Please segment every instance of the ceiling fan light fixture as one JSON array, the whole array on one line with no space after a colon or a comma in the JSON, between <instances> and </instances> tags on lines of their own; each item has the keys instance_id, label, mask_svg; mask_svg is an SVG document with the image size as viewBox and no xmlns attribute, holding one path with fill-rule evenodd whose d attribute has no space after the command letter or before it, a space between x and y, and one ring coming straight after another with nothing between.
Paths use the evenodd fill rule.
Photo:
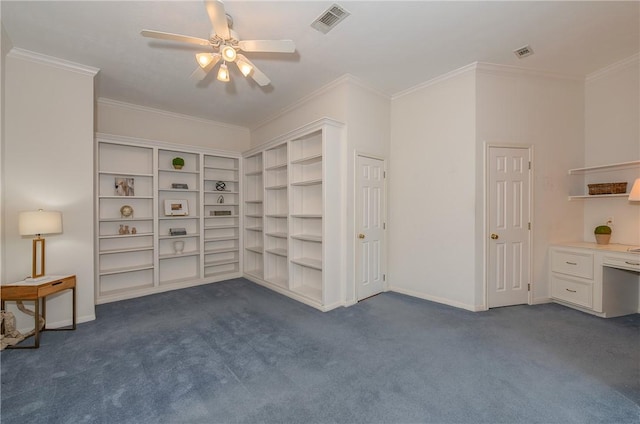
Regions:
<instances>
[{"instance_id":1,"label":"ceiling fan light fixture","mask_svg":"<svg viewBox=\"0 0 640 424\"><path fill-rule=\"evenodd\" d=\"M197 61L199 66L204 69L213 61L213 55L210 53L198 53L200 54L196 54L196 59Z\"/></svg>"},{"instance_id":2,"label":"ceiling fan light fixture","mask_svg":"<svg viewBox=\"0 0 640 424\"><path fill-rule=\"evenodd\" d=\"M233 47L228 45L224 45L221 49L220 51L225 61L227 61L231 62L235 61L237 55L236 51Z\"/></svg>"},{"instance_id":3,"label":"ceiling fan light fixture","mask_svg":"<svg viewBox=\"0 0 640 424\"><path fill-rule=\"evenodd\" d=\"M218 81L227 82L230 80L229 75L229 71L227 66L224 62L220 67L217 76Z\"/></svg>"},{"instance_id":4,"label":"ceiling fan light fixture","mask_svg":"<svg viewBox=\"0 0 640 424\"><path fill-rule=\"evenodd\" d=\"M246 61L240 58L236 61L237 65L242 74L246 77L250 74L253 69L253 67Z\"/></svg>"}]
</instances>

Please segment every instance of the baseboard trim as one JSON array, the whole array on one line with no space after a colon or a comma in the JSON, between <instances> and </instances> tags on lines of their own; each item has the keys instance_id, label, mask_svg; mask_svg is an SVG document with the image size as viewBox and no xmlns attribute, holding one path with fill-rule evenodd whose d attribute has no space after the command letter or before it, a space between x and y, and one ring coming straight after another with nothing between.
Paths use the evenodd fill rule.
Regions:
<instances>
[{"instance_id":1,"label":"baseboard trim","mask_svg":"<svg viewBox=\"0 0 640 424\"><path fill-rule=\"evenodd\" d=\"M54 322L45 322L47 329L53 329L65 327L72 325L72 319L67 319ZM96 319L95 314L86 315L82 316L76 318L76 324L79 324L92 321ZM22 333L27 333L33 330L33 327L29 327L25 328L21 328L17 330ZM33 322L33 317L30 321Z\"/></svg>"},{"instance_id":2,"label":"baseboard trim","mask_svg":"<svg viewBox=\"0 0 640 424\"><path fill-rule=\"evenodd\" d=\"M543 297L545 298L534 298L531 303L531 305L536 305L541 304L552 303L552 299L547 297Z\"/></svg>"},{"instance_id":3,"label":"baseboard trim","mask_svg":"<svg viewBox=\"0 0 640 424\"><path fill-rule=\"evenodd\" d=\"M430 301L466 310L473 312L479 312L485 310L482 305L470 305L454 301L444 298L433 296L393 286L389 286L389 291L395 292L406 295Z\"/></svg>"}]
</instances>

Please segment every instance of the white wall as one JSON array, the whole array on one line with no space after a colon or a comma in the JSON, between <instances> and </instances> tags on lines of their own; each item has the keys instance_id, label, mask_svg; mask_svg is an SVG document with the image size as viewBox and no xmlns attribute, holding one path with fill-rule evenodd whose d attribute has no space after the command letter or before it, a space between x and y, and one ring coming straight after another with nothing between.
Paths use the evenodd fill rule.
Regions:
<instances>
[{"instance_id":1,"label":"white wall","mask_svg":"<svg viewBox=\"0 0 640 424\"><path fill-rule=\"evenodd\" d=\"M248 128L187 116L101 98L97 103L97 120L96 124L97 132L166 142L185 145L239 152L249 149L250 133Z\"/></svg>"},{"instance_id":2,"label":"white wall","mask_svg":"<svg viewBox=\"0 0 640 424\"><path fill-rule=\"evenodd\" d=\"M46 274L77 274L78 322L94 319L94 292L93 193L94 77L97 70L60 62L56 59L19 53L14 48L6 58L5 127L4 152L2 164L6 179L2 194L5 210L2 225L6 245L3 268L7 281L21 280L31 273L31 237L21 237L17 232L18 211L35 209L58 210L63 213L63 234L46 236ZM71 323L71 293L63 293L52 297L47 306L47 320L51 325ZM20 313L18 324L22 328L30 326L21 324L28 318Z\"/></svg>"},{"instance_id":3,"label":"white wall","mask_svg":"<svg viewBox=\"0 0 640 424\"><path fill-rule=\"evenodd\" d=\"M5 192L5 176L3 163L5 139L5 94L6 56L12 48L12 43L0 20L0 44L1 48L0 53L0 193ZM3 226L0 224L0 281L7 281L6 279L4 263L5 241ZM0 195L0 222L4 222L5 218L5 204L4 199Z\"/></svg>"},{"instance_id":4,"label":"white wall","mask_svg":"<svg viewBox=\"0 0 640 424\"><path fill-rule=\"evenodd\" d=\"M585 90L585 147L584 166L591 166L640 160L640 56L636 55L619 63L614 64L587 77ZM594 242L593 229L606 221L609 216L614 218L613 232L611 242L635 245L640 245L640 202L629 202L625 197L612 199L584 199L584 217L583 240ZM605 182L628 181L631 185L634 178L640 178L638 171L621 173L613 172L602 172L593 175L594 182Z\"/></svg>"},{"instance_id":5,"label":"white wall","mask_svg":"<svg viewBox=\"0 0 640 424\"><path fill-rule=\"evenodd\" d=\"M570 183L567 169L581 167L584 154L583 81L533 73L517 69L479 64L477 74L477 120L476 173L478 206L483 205L482 179L482 172L484 143L501 143L531 145L534 150L533 170L534 174L533 200L532 255L533 302L547 301L549 294L547 250L550 243L579 239L582 232L582 203L567 201ZM485 242L483 232L477 231L479 250ZM482 297L481 285L476 285L476 300ZM483 216L483 207L479 210L479 217Z\"/></svg>"},{"instance_id":6,"label":"white wall","mask_svg":"<svg viewBox=\"0 0 640 424\"><path fill-rule=\"evenodd\" d=\"M389 270L389 281L392 290L471 310L478 309L474 294L476 285L475 254L475 236L476 202L475 177L476 158L475 143L476 84L474 70L470 68L444 77L392 100L389 191L390 195L389 232L390 243Z\"/></svg>"}]
</instances>

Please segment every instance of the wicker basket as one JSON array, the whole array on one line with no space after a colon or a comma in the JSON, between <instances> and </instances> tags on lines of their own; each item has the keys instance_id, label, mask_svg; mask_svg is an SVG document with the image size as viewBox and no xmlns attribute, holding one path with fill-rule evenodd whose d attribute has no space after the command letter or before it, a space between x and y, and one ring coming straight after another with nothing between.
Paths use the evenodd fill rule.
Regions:
<instances>
[{"instance_id":1,"label":"wicker basket","mask_svg":"<svg viewBox=\"0 0 640 424\"><path fill-rule=\"evenodd\" d=\"M594 195L615 194L626 193L627 182L617 182L615 183L606 183L592 184L588 184L589 195Z\"/></svg>"}]
</instances>

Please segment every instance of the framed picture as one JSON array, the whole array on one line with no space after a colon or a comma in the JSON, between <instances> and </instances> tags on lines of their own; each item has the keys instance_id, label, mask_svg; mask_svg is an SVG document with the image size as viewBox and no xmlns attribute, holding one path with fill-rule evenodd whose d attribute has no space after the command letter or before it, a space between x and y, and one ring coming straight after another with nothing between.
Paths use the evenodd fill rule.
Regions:
<instances>
[{"instance_id":1,"label":"framed picture","mask_svg":"<svg viewBox=\"0 0 640 424\"><path fill-rule=\"evenodd\" d=\"M134 196L134 178L120 177L115 177L115 195L120 196Z\"/></svg>"},{"instance_id":2,"label":"framed picture","mask_svg":"<svg viewBox=\"0 0 640 424\"><path fill-rule=\"evenodd\" d=\"M165 200L165 216L184 216L188 215L188 200Z\"/></svg>"}]
</instances>

